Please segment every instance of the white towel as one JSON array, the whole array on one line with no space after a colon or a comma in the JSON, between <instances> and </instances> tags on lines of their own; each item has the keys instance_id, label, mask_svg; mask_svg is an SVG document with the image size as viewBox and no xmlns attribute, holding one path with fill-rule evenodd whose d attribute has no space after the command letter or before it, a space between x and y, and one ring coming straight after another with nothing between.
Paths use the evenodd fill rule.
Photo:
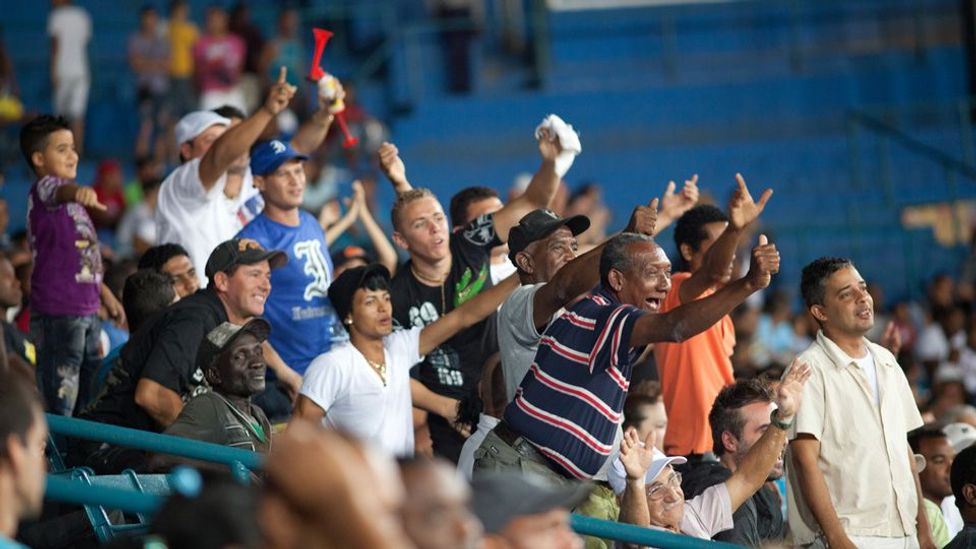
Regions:
<instances>
[{"instance_id":1,"label":"white towel","mask_svg":"<svg viewBox=\"0 0 976 549\"><path fill-rule=\"evenodd\" d=\"M580 154L582 150L581 143L578 135L571 125L568 124L555 114L550 114L538 125L535 131L536 140L541 138L541 130L548 129L558 140L562 150L555 160L555 171L560 178L564 177L574 162L576 155Z\"/></svg>"}]
</instances>

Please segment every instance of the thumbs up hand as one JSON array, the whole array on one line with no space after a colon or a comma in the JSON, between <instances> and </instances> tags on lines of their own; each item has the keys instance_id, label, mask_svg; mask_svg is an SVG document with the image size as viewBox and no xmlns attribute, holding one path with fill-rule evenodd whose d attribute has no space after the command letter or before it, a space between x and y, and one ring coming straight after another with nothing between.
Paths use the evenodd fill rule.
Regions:
<instances>
[{"instance_id":1,"label":"thumbs up hand","mask_svg":"<svg viewBox=\"0 0 976 549\"><path fill-rule=\"evenodd\" d=\"M753 249L751 262L749 271L746 276L746 281L751 291L756 291L768 287L771 281L771 277L779 271L780 263L780 255L774 244L769 243L767 236L763 233L759 238L757 246Z\"/></svg>"}]
</instances>

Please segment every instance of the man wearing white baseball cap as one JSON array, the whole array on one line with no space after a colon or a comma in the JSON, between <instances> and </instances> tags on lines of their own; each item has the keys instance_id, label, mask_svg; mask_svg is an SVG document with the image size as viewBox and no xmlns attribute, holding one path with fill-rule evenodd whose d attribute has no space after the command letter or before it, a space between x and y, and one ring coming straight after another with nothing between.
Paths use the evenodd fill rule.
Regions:
<instances>
[{"instance_id":1,"label":"man wearing white baseball cap","mask_svg":"<svg viewBox=\"0 0 976 549\"><path fill-rule=\"evenodd\" d=\"M239 212L244 203L256 193L248 164L248 151L278 114L285 109L296 92L296 87L286 83L286 71L283 66L278 80L272 87L263 105L249 117L236 124L230 119L210 111L196 111L183 116L174 129L182 164L165 179L160 188L156 217L160 243L177 243L185 247L198 274L202 276L209 254L220 242L232 238L245 224ZM299 129L291 143L300 152L308 152L318 146L325 137L333 116L326 109L322 109ZM201 287L206 285L206 279L200 278Z\"/></svg>"}]
</instances>

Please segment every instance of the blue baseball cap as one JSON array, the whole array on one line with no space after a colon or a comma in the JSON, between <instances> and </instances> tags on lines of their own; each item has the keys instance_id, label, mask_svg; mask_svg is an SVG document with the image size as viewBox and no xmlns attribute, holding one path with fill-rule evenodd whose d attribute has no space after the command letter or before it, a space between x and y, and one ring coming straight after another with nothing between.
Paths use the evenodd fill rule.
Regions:
<instances>
[{"instance_id":1,"label":"blue baseball cap","mask_svg":"<svg viewBox=\"0 0 976 549\"><path fill-rule=\"evenodd\" d=\"M293 159L304 160L308 159L307 155L301 154L294 150L288 142L275 139L258 143L252 147L250 154L250 166L253 175L266 175L275 171L285 162Z\"/></svg>"}]
</instances>

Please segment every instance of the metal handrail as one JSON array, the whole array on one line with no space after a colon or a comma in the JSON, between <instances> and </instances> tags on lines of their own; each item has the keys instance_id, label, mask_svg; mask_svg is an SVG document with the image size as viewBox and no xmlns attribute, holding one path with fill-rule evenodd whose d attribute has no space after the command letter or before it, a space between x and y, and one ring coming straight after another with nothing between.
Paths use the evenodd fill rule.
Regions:
<instances>
[{"instance_id":1,"label":"metal handrail","mask_svg":"<svg viewBox=\"0 0 976 549\"><path fill-rule=\"evenodd\" d=\"M77 480L71 480L55 475L48 475L45 498L49 500L82 505L99 505L109 509L117 509L128 512L152 515L159 509L165 500L162 496L121 489L93 486ZM656 530L573 514L570 523L573 530L579 534L663 549L717 549L739 547L731 544L700 539L664 531Z\"/></svg>"},{"instance_id":2,"label":"metal handrail","mask_svg":"<svg viewBox=\"0 0 976 549\"><path fill-rule=\"evenodd\" d=\"M103 442L114 445L228 465L235 470L242 466L250 470L257 470L263 467L264 455L255 452L173 436L155 433L51 414L46 414L50 431L59 435Z\"/></svg>"}]
</instances>

